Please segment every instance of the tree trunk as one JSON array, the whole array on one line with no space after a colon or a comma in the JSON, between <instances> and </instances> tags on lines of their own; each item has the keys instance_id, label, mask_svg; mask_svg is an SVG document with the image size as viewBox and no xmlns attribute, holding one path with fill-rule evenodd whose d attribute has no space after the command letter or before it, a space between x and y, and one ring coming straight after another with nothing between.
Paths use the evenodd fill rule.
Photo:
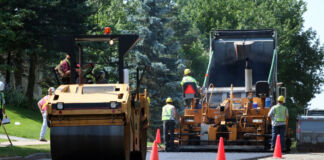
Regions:
<instances>
[{"instance_id":1,"label":"tree trunk","mask_svg":"<svg viewBox=\"0 0 324 160\"><path fill-rule=\"evenodd\" d=\"M33 95L35 83L35 72L37 60L37 55L34 53L33 53L30 55L29 68L28 82L26 95L30 103L33 99Z\"/></svg>"},{"instance_id":2,"label":"tree trunk","mask_svg":"<svg viewBox=\"0 0 324 160\"><path fill-rule=\"evenodd\" d=\"M11 74L10 69L9 67L11 66L11 53L12 52L8 51L7 59L6 74L6 84L9 85L10 85L10 74L11 76L10 72Z\"/></svg>"},{"instance_id":3,"label":"tree trunk","mask_svg":"<svg viewBox=\"0 0 324 160\"><path fill-rule=\"evenodd\" d=\"M22 55L20 51L19 50L16 54L16 56L14 60L15 68L14 77L15 75L15 86L20 87L22 86L22 82L23 66Z\"/></svg>"}]
</instances>

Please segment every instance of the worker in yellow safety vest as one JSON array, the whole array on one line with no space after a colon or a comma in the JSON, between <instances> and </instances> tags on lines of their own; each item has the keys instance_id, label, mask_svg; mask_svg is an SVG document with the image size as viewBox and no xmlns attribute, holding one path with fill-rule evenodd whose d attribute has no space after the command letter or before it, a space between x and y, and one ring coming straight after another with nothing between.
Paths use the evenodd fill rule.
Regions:
<instances>
[{"instance_id":1,"label":"worker in yellow safety vest","mask_svg":"<svg viewBox=\"0 0 324 160\"><path fill-rule=\"evenodd\" d=\"M189 69L185 69L184 72L184 76L181 82L181 86L184 87L184 84L190 82L192 82L196 84L197 89L199 88L198 83L191 75L191 70ZM193 99L184 99L185 105L186 107L190 108L191 103ZM196 99L195 107L197 107L199 103L199 101L200 100ZM184 91L184 88L183 89Z\"/></svg>"},{"instance_id":2,"label":"worker in yellow safety vest","mask_svg":"<svg viewBox=\"0 0 324 160\"><path fill-rule=\"evenodd\" d=\"M162 111L163 130L164 135L163 136L165 147L166 151L171 151L175 149L174 146L174 138L175 120L179 118L178 117L175 107L171 104L173 104L173 101L171 97L168 97L166 100L166 105L163 106ZM170 131L170 135L168 134Z\"/></svg>"},{"instance_id":3,"label":"worker in yellow safety vest","mask_svg":"<svg viewBox=\"0 0 324 160\"><path fill-rule=\"evenodd\" d=\"M269 116L272 120L272 134L271 149L269 150L273 150L274 147L276 142L276 138L279 133L280 135L281 149L284 149L285 143L285 138L284 140L286 125L286 121L288 118L288 108L283 105L284 101L284 96L279 96L277 100L278 102L278 104L273 106L270 110L268 114L268 118Z\"/></svg>"},{"instance_id":4,"label":"worker in yellow safety vest","mask_svg":"<svg viewBox=\"0 0 324 160\"><path fill-rule=\"evenodd\" d=\"M38 103L38 106L43 118L43 122L40 135L40 141L45 141L46 143L47 139L46 141L45 136L47 129L47 108L48 102L50 98L53 94L55 89L53 88L55 87L50 87L48 90L48 95L44 96Z\"/></svg>"},{"instance_id":5,"label":"worker in yellow safety vest","mask_svg":"<svg viewBox=\"0 0 324 160\"><path fill-rule=\"evenodd\" d=\"M71 57L70 53L66 53L66 55L65 59L60 61L60 62L55 68L56 72L57 72L61 79L63 84L68 84L70 80L70 76L71 72L70 70L71 68L71 64L70 59L71 61Z\"/></svg>"}]
</instances>

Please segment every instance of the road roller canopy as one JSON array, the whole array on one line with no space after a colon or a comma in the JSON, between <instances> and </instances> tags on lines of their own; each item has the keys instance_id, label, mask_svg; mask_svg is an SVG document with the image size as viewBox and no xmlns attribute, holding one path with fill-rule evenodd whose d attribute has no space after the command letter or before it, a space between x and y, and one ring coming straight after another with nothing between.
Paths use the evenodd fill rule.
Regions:
<instances>
[{"instance_id":1,"label":"road roller canopy","mask_svg":"<svg viewBox=\"0 0 324 160\"><path fill-rule=\"evenodd\" d=\"M220 30L215 32L214 38L211 43L212 50L208 69L207 70L207 76L205 80L204 86L207 87L212 83L213 83L215 87L228 87L232 84L236 87L243 87L245 84L245 75L244 73L246 61L247 59L249 61L252 72L252 83L254 86L257 81L267 81L272 78L276 68L275 47L275 32L272 30L230 30L228 31Z\"/></svg>"},{"instance_id":2,"label":"road roller canopy","mask_svg":"<svg viewBox=\"0 0 324 160\"><path fill-rule=\"evenodd\" d=\"M103 35L86 35L70 36L66 36L60 37L56 39L59 43L60 51L71 54L71 73L70 84L75 84L77 80L76 66L85 66L90 59L96 58L107 64L104 65L114 65L118 73L116 75L119 83L123 83L124 57L132 47L134 47L139 40L139 35L135 34L107 34ZM108 52L113 54L105 57L99 57L108 53L104 49L110 50ZM95 55L86 55L89 53L95 53L100 52ZM114 63L110 63L109 60L115 61ZM98 64L95 61L94 64Z\"/></svg>"}]
</instances>

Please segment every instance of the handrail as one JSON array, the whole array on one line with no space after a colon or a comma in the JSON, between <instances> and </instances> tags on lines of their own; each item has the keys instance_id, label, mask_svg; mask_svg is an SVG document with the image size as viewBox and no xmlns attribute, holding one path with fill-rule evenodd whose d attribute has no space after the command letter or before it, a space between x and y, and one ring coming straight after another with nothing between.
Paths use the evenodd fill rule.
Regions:
<instances>
[{"instance_id":1,"label":"handrail","mask_svg":"<svg viewBox=\"0 0 324 160\"><path fill-rule=\"evenodd\" d=\"M274 65L276 59L277 53L276 49L274 49L272 61L270 71L268 77L268 82L270 85L270 81L272 76Z\"/></svg>"},{"instance_id":2,"label":"handrail","mask_svg":"<svg viewBox=\"0 0 324 160\"><path fill-rule=\"evenodd\" d=\"M211 98L213 93L212 91L210 94L208 105L209 108L210 106ZM214 86L211 82L208 88L208 90L211 86L213 91L214 87ZM207 95L207 94L206 93L206 95Z\"/></svg>"}]
</instances>

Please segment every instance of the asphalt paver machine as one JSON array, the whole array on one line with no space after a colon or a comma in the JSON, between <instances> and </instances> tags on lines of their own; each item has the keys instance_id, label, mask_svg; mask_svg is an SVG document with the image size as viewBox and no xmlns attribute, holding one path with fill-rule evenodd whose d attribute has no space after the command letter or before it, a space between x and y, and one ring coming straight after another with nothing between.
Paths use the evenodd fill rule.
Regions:
<instances>
[{"instance_id":1,"label":"asphalt paver machine","mask_svg":"<svg viewBox=\"0 0 324 160\"><path fill-rule=\"evenodd\" d=\"M118 82L114 84L86 84L82 83L82 68L78 73L75 71L76 59L73 51L77 49L70 49L71 57L71 75L70 80L71 84L60 85L56 90L53 96L50 97L49 104L47 111L48 126L50 127L51 149L51 155L53 160L74 159L115 159L126 160L133 159L146 160L146 138L147 128L149 124L149 103L146 91L146 88L142 94L137 90L133 92L130 87L127 72L124 68L124 55L139 41L139 36L134 34L107 34L105 35L89 35L68 37L66 44L70 44L72 48L78 48L79 56L79 65L82 66L84 53L81 42L97 42L107 43L115 41L109 45L118 45Z\"/></svg>"},{"instance_id":2,"label":"asphalt paver machine","mask_svg":"<svg viewBox=\"0 0 324 160\"><path fill-rule=\"evenodd\" d=\"M285 95L285 88L282 84L277 82L277 61L276 32L273 30L219 30L212 32L209 65L206 74L204 84L201 90L202 97L198 106L193 102L190 108L186 108L183 116L181 116L180 125L175 142L180 150L193 149L217 149L218 142L220 137L224 138L225 149L244 150L266 150L270 148L271 130L271 120L267 116L270 109L276 102L278 95ZM287 128L286 133L286 145L287 150L289 150L291 143L290 137L292 132L290 128Z\"/></svg>"}]
</instances>

